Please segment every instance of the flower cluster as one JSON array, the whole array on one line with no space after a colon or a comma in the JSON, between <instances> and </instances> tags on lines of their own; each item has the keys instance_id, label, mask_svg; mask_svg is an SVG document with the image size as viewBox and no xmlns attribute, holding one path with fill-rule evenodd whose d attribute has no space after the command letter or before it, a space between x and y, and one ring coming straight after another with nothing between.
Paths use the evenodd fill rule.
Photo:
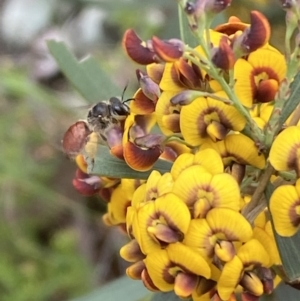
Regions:
<instances>
[{"instance_id":1,"label":"flower cluster","mask_svg":"<svg viewBox=\"0 0 300 301\"><path fill-rule=\"evenodd\" d=\"M227 7L231 1L197 1L193 2L179 1L187 15L190 27L200 41L198 47L190 47L179 39L162 40L157 37L144 41L131 29L126 31L123 38L124 49L130 58L146 68L136 70L139 87L129 105L128 116L117 116L119 108L109 109L115 116L105 116L111 123L105 130L105 135L91 127L88 123L80 121L70 127L63 141L69 153L75 156L79 169L73 182L77 190L86 195L99 193L108 203L107 212L103 218L106 224L121 226L131 238L130 242L121 249L121 256L133 264L126 270L129 277L142 280L145 286L152 291L173 292L180 297L192 297L193 301L208 300L235 300L235 293L240 293L243 300L258 300L262 294L270 294L281 279L275 274L283 265L274 236L292 236L299 230L300 222L300 137L298 101L291 97L291 86L299 68L299 33L296 39L295 51L290 51L289 38L295 29L300 11L300 5L292 1L282 1L283 8L287 11L287 23L286 56L269 44L270 26L265 16L257 11L252 11L249 25L232 16L228 22L210 30L213 16ZM95 157L94 147L99 139L107 145L111 155L121 159L134 173L135 177L107 177L87 174L87 157L93 165ZM159 162L170 161L170 171L160 173ZM152 171L147 179L142 176L146 171ZM84 155L78 152L84 148Z\"/></svg>"},{"instance_id":2,"label":"flower cluster","mask_svg":"<svg viewBox=\"0 0 300 301\"><path fill-rule=\"evenodd\" d=\"M141 184L132 195L131 205L127 208L126 223L127 231L132 240L121 249L121 256L126 260L133 263L127 270L128 276L134 279L141 279L147 288L154 291L167 292L173 290L179 297L187 297L192 296L194 300L203 300L214 296L220 300L227 300L233 297L233 293L238 285L251 297L271 292L273 288L273 278L270 266L281 263L268 219L259 216L253 227L241 213L245 202L241 199L239 185L235 178L224 171L224 165L221 157L215 150L208 148L194 153L181 154L175 161L170 172L163 175L156 171L152 172L146 183ZM124 186L123 195L128 191ZM120 206L119 211L124 210Z\"/></svg>"}]
</instances>

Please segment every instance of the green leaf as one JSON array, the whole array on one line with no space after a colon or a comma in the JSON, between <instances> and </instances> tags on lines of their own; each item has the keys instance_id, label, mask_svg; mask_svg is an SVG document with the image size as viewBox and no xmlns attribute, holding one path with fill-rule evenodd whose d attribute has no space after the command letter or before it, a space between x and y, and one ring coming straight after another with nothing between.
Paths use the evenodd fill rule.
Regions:
<instances>
[{"instance_id":1,"label":"green leaf","mask_svg":"<svg viewBox=\"0 0 300 301\"><path fill-rule=\"evenodd\" d=\"M151 301L182 301L182 298L178 297L174 292L170 292L166 293L155 293L151 299ZM183 299L186 301L193 301L190 299Z\"/></svg>"},{"instance_id":2,"label":"green leaf","mask_svg":"<svg viewBox=\"0 0 300 301\"><path fill-rule=\"evenodd\" d=\"M142 281L135 281L125 276L111 282L97 290L87 295L80 298L73 299L72 301L99 301L103 300L110 301L115 301L119 300L126 301L138 301L152 294L143 285Z\"/></svg>"},{"instance_id":3,"label":"green leaf","mask_svg":"<svg viewBox=\"0 0 300 301\"><path fill-rule=\"evenodd\" d=\"M172 163L168 161L159 159L149 171L143 172L136 171L130 168L124 161L114 157L110 154L109 149L105 146L99 144L98 146L96 155L94 160L87 157L88 167L88 173L97 175L102 176L119 178L138 179L147 179L152 171L153 170L157 170L163 173L170 171Z\"/></svg>"},{"instance_id":4,"label":"green leaf","mask_svg":"<svg viewBox=\"0 0 300 301\"><path fill-rule=\"evenodd\" d=\"M279 284L271 295L265 295L261 296L259 300L262 301L291 301L300 300L300 291L295 289L288 285L282 282L282 283Z\"/></svg>"},{"instance_id":5,"label":"green leaf","mask_svg":"<svg viewBox=\"0 0 300 301\"><path fill-rule=\"evenodd\" d=\"M196 47L197 45L197 40L196 36L192 33L189 25L187 17L180 5L178 5L178 13L180 32L180 38L183 42L187 44L191 47Z\"/></svg>"},{"instance_id":6,"label":"green leaf","mask_svg":"<svg viewBox=\"0 0 300 301\"><path fill-rule=\"evenodd\" d=\"M296 281L300 276L300 258L299 254L300 246L300 230L294 236L290 237L283 237L277 234L274 226L272 218L271 218L273 230L276 242L280 255L283 266L283 271L279 271L285 279L285 281L292 282ZM266 198L269 200L274 190L274 186L270 183L269 183L266 190Z\"/></svg>"},{"instance_id":7,"label":"green leaf","mask_svg":"<svg viewBox=\"0 0 300 301\"><path fill-rule=\"evenodd\" d=\"M300 71L296 76L291 86L291 94L289 98L286 102L286 104L282 111L282 114L279 121L279 122L281 126L296 108L299 105L300 101Z\"/></svg>"},{"instance_id":8,"label":"green leaf","mask_svg":"<svg viewBox=\"0 0 300 301\"><path fill-rule=\"evenodd\" d=\"M61 70L70 82L78 91L88 102L93 103L100 101L102 99L106 99L112 96L120 94L115 92L119 90L114 86L107 75L100 67L96 59L92 57L88 57L83 60L79 62L77 60L72 53L68 50L66 46L63 42L58 42L51 39L48 43L48 47L52 55L55 59L57 63Z\"/></svg>"}]
</instances>

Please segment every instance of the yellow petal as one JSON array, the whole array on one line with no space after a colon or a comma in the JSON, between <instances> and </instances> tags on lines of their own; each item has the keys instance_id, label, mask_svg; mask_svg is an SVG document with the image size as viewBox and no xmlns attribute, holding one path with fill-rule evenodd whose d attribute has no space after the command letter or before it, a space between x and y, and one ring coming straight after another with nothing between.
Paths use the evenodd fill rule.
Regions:
<instances>
[{"instance_id":1,"label":"yellow petal","mask_svg":"<svg viewBox=\"0 0 300 301\"><path fill-rule=\"evenodd\" d=\"M274 141L270 151L270 161L274 168L279 171L285 171L295 169L299 174L300 165L299 167L300 149L300 127L295 126L291 126L282 131L276 138Z\"/></svg>"},{"instance_id":2,"label":"yellow petal","mask_svg":"<svg viewBox=\"0 0 300 301\"><path fill-rule=\"evenodd\" d=\"M168 193L158 198L155 202L155 207L157 212L162 215L168 225L184 234L187 232L189 225L191 219L189 210L187 206L184 201L179 198L178 196L173 193Z\"/></svg>"},{"instance_id":3,"label":"yellow petal","mask_svg":"<svg viewBox=\"0 0 300 301\"><path fill-rule=\"evenodd\" d=\"M241 274L243 270L243 264L240 259L236 256L231 260L232 261L226 263L221 273L221 275L217 284L217 289L218 293L222 300L228 300L230 296L231 295L238 284L239 283Z\"/></svg>"},{"instance_id":4,"label":"yellow petal","mask_svg":"<svg viewBox=\"0 0 300 301\"><path fill-rule=\"evenodd\" d=\"M211 182L210 181L211 188L214 192L214 198L211 203L213 207L225 208L229 208L236 211L240 210L240 192L239 187L235 179L229 174L224 173L222 174L218 174L213 176Z\"/></svg>"},{"instance_id":5,"label":"yellow petal","mask_svg":"<svg viewBox=\"0 0 300 301\"><path fill-rule=\"evenodd\" d=\"M127 198L126 191L124 194L124 190L120 184L118 187L114 189L113 193L112 193L110 202L108 204L108 213L110 217L110 221L115 225L121 224L126 222L126 215L127 207L131 205L131 200Z\"/></svg>"},{"instance_id":6,"label":"yellow petal","mask_svg":"<svg viewBox=\"0 0 300 301\"><path fill-rule=\"evenodd\" d=\"M213 232L205 219L192 219L190 223L189 228L185 236L183 243L188 246L198 251L203 257L208 258L213 256L214 252L214 244L215 242L211 240L211 236L213 235Z\"/></svg>"},{"instance_id":7,"label":"yellow petal","mask_svg":"<svg viewBox=\"0 0 300 301\"><path fill-rule=\"evenodd\" d=\"M279 264L280 262L280 258L277 247L274 237L269 236L267 232L261 228L257 227L254 227L253 232L253 238L257 239L264 247L268 253L270 257L270 261L269 265L271 266L275 264Z\"/></svg>"},{"instance_id":8,"label":"yellow petal","mask_svg":"<svg viewBox=\"0 0 300 301\"><path fill-rule=\"evenodd\" d=\"M267 252L261 243L256 239L252 239L248 241L238 249L237 255L243 263L245 267L246 266L251 264L255 264L260 265L265 267L269 267L270 265L270 258Z\"/></svg>"},{"instance_id":9,"label":"yellow petal","mask_svg":"<svg viewBox=\"0 0 300 301\"><path fill-rule=\"evenodd\" d=\"M186 154L181 154L175 161L172 166L171 170L171 174L172 174L174 180L176 180L181 172L188 167L193 165L194 161L194 155L189 153L184 153Z\"/></svg>"},{"instance_id":10,"label":"yellow petal","mask_svg":"<svg viewBox=\"0 0 300 301\"><path fill-rule=\"evenodd\" d=\"M157 195L160 196L161 196L169 192L171 192L174 182L171 173L168 172L161 176L157 184Z\"/></svg>"},{"instance_id":11,"label":"yellow petal","mask_svg":"<svg viewBox=\"0 0 300 301\"><path fill-rule=\"evenodd\" d=\"M219 238L224 239L231 241L238 241L245 242L249 240L252 236L252 229L250 224L240 213L235 211L231 209L221 208L214 208L207 213L206 220L213 232L222 234L223 237Z\"/></svg>"},{"instance_id":12,"label":"yellow petal","mask_svg":"<svg viewBox=\"0 0 300 301\"><path fill-rule=\"evenodd\" d=\"M169 116L176 115L178 115L178 121L179 119L179 115L181 108L179 105L174 106L170 103L170 99L178 93L178 90L177 92L173 90L171 91L166 91L162 92L161 96L160 96L156 105L155 111L156 115L157 123L159 127L163 133L164 134L168 136L174 133L170 127L165 123L164 119Z\"/></svg>"},{"instance_id":13,"label":"yellow petal","mask_svg":"<svg viewBox=\"0 0 300 301\"><path fill-rule=\"evenodd\" d=\"M194 164L198 164L202 166L208 170L211 174L218 174L223 172L224 171L224 167L221 156L220 156L218 152L213 149L202 149L204 150L200 150L195 154L194 159Z\"/></svg>"},{"instance_id":14,"label":"yellow petal","mask_svg":"<svg viewBox=\"0 0 300 301\"><path fill-rule=\"evenodd\" d=\"M137 213L137 219L134 220L133 227L133 233L137 233L139 234L134 236L137 240L140 246L142 253L147 254L148 254L153 251L159 250L161 248L159 242L156 238L149 234L147 228L151 225L153 220L152 216L156 217L155 205L154 202L147 202L141 207Z\"/></svg>"},{"instance_id":15,"label":"yellow petal","mask_svg":"<svg viewBox=\"0 0 300 301\"><path fill-rule=\"evenodd\" d=\"M259 154L258 148L255 144L255 142L248 137L244 135L240 134L234 134L228 135L225 139L225 144L228 154L235 158L236 163L245 164L251 165L260 169L263 169L265 166L265 158L263 154Z\"/></svg>"},{"instance_id":16,"label":"yellow petal","mask_svg":"<svg viewBox=\"0 0 300 301\"><path fill-rule=\"evenodd\" d=\"M252 72L253 68L251 64L244 59L238 59L235 64L234 67L234 75L235 83L234 88L235 92L241 103L245 106L249 108L252 106L253 102L253 93L251 85L251 80Z\"/></svg>"},{"instance_id":17,"label":"yellow petal","mask_svg":"<svg viewBox=\"0 0 300 301\"><path fill-rule=\"evenodd\" d=\"M286 236L288 237L294 235L298 231L299 227L299 223L300 221L299 216L295 210L296 206L300 206L300 201L298 193L293 185L282 185L277 188L273 193L270 199L270 211L272 215L273 220L275 229L278 234L282 236Z\"/></svg>"},{"instance_id":18,"label":"yellow petal","mask_svg":"<svg viewBox=\"0 0 300 301\"><path fill-rule=\"evenodd\" d=\"M211 270L209 265L205 259L196 251L181 243L176 243L168 245L167 249L166 249L169 257L172 262L193 274L205 277L206 278L210 278L211 274Z\"/></svg>"},{"instance_id":19,"label":"yellow petal","mask_svg":"<svg viewBox=\"0 0 300 301\"><path fill-rule=\"evenodd\" d=\"M166 250L157 250L157 251L150 253L149 253L144 261L149 275L154 284L157 288L163 292L167 292L173 290L174 287L175 275L170 275L170 274L166 272L170 266L171 264L168 254Z\"/></svg>"},{"instance_id":20,"label":"yellow petal","mask_svg":"<svg viewBox=\"0 0 300 301\"><path fill-rule=\"evenodd\" d=\"M172 91L176 93L176 94L181 91L185 89L184 88L181 84L180 86L178 79L176 75L178 74L174 73L173 67L173 63L166 63L165 66L162 78L160 82L160 86L161 90L166 91Z\"/></svg>"},{"instance_id":21,"label":"yellow petal","mask_svg":"<svg viewBox=\"0 0 300 301\"><path fill-rule=\"evenodd\" d=\"M248 58L248 62L255 68L261 68L266 67L271 69L273 73L275 73L278 78L278 82L282 81L286 74L286 62L284 56L280 52L268 49L261 48L251 53Z\"/></svg>"},{"instance_id":22,"label":"yellow petal","mask_svg":"<svg viewBox=\"0 0 300 301\"><path fill-rule=\"evenodd\" d=\"M145 183L144 183L136 189L133 195L131 204L134 208L138 209L141 205L141 204L145 202L146 193L146 189L147 187Z\"/></svg>"}]
</instances>

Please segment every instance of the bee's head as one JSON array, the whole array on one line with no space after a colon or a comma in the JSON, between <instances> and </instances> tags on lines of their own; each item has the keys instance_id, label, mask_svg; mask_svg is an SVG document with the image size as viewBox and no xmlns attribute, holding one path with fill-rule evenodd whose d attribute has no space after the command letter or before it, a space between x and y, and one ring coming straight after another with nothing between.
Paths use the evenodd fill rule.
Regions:
<instances>
[{"instance_id":1,"label":"bee's head","mask_svg":"<svg viewBox=\"0 0 300 301\"><path fill-rule=\"evenodd\" d=\"M130 111L128 105L119 98L117 97L111 97L109 100L111 107L112 114L120 116L126 116L130 114Z\"/></svg>"}]
</instances>

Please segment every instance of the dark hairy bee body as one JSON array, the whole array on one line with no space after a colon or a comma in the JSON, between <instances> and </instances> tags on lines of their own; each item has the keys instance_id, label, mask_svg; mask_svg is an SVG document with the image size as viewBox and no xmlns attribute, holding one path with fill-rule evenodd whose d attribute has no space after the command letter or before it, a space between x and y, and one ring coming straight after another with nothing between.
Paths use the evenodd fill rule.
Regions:
<instances>
[{"instance_id":1,"label":"dark hairy bee body","mask_svg":"<svg viewBox=\"0 0 300 301\"><path fill-rule=\"evenodd\" d=\"M106 141L106 131L110 128L115 125L120 127L122 120L123 122L130 113L129 106L118 97L112 97L108 100L100 101L91 108L88 113L87 118L87 122L90 130L95 132L99 134Z\"/></svg>"}]
</instances>

